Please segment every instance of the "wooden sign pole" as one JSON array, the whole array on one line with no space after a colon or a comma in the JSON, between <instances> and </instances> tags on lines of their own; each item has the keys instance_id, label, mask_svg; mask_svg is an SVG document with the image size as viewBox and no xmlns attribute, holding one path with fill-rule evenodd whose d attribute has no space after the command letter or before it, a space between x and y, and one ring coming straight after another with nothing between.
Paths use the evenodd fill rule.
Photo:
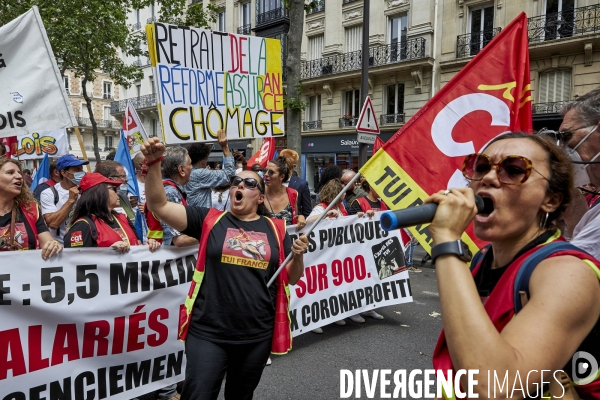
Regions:
<instances>
[{"instance_id":1,"label":"wooden sign pole","mask_svg":"<svg viewBox=\"0 0 600 400\"><path fill-rule=\"evenodd\" d=\"M80 132L78 126L74 126L73 128L75 131L80 147L82 154L83 157L85 161L89 161L84 146L83 140ZM87 172L92 172L90 165L91 164L86 164Z\"/></svg>"}]
</instances>

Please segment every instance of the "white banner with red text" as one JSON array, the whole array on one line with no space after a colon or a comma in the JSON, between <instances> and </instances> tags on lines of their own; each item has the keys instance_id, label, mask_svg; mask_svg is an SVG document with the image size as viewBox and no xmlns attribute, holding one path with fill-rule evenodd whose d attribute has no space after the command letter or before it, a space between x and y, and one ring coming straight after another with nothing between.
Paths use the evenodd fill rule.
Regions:
<instances>
[{"instance_id":1,"label":"white banner with red text","mask_svg":"<svg viewBox=\"0 0 600 400\"><path fill-rule=\"evenodd\" d=\"M408 273L405 263L404 252L408 243L398 230L386 232L380 226L379 220L381 213L379 212L371 219L354 216L322 220L309 236L309 248L304 257L305 272L298 283L290 286L291 303L290 308L291 328L293 336L298 336L303 333L365 311L396 304L413 302ZM293 239L298 236L294 226L290 226L287 231ZM308 231L311 224L302 231Z\"/></svg>"},{"instance_id":2,"label":"white banner with red text","mask_svg":"<svg viewBox=\"0 0 600 400\"><path fill-rule=\"evenodd\" d=\"M137 246L122 256L110 249L66 249L57 257L43 261L39 250L0 253L0 400L28 400L46 398L129 399L183 380L185 372L184 346L177 338L179 308L185 299L196 263L197 247L178 248L166 246L151 254L145 246ZM397 231L385 232L380 229L377 213L374 219L351 217L322 221L309 237L310 246L305 257L305 273L300 282L290 287L292 330L294 336L359 312L412 300L403 254L404 243ZM297 235L292 225L290 235Z\"/></svg>"},{"instance_id":3,"label":"white banner with red text","mask_svg":"<svg viewBox=\"0 0 600 400\"><path fill-rule=\"evenodd\" d=\"M0 313L2 320L0 327L0 399L49 399L53 398L94 399L129 399L183 380L185 371L184 345L177 340L178 311L185 298L196 262L197 249L164 247L155 253L150 253L145 246L137 246L124 256L111 249L65 249L59 256L43 261L39 250L23 252L5 252L0 254Z\"/></svg>"}]
</instances>

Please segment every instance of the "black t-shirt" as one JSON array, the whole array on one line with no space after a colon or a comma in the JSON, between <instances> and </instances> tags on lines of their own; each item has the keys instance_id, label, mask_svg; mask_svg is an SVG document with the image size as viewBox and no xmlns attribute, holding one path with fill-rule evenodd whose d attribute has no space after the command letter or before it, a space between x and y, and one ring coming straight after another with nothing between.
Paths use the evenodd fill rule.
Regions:
<instances>
[{"instance_id":1,"label":"black t-shirt","mask_svg":"<svg viewBox=\"0 0 600 400\"><path fill-rule=\"evenodd\" d=\"M15 242L18 250L31 250L36 249L36 237L26 218L22 213L21 210L17 210L17 215L15 221ZM12 211L0 217L0 251L10 251L10 227L12 215ZM36 222L36 229L38 234L49 231L44 220L40 213Z\"/></svg>"},{"instance_id":2,"label":"black t-shirt","mask_svg":"<svg viewBox=\"0 0 600 400\"><path fill-rule=\"evenodd\" d=\"M350 215L354 215L360 212L364 212L361 207L359 202L357 198L350 204L350 208L348 210L348 214ZM381 205L379 200L375 201L371 201L368 197L364 197L364 199L368 201L369 204L374 211L381 211Z\"/></svg>"},{"instance_id":3,"label":"black t-shirt","mask_svg":"<svg viewBox=\"0 0 600 400\"><path fill-rule=\"evenodd\" d=\"M493 290L507 268L519 257L534 247L544 243L556 232L552 230L544 233L533 240L523 247L508 264L502 267L494 269L491 269L493 258L493 250L491 246L483 258L482 264L475 277L475 282L480 296L483 300L487 300Z\"/></svg>"},{"instance_id":4,"label":"black t-shirt","mask_svg":"<svg viewBox=\"0 0 600 400\"><path fill-rule=\"evenodd\" d=\"M92 247L97 247L97 241L92 236L91 228L87 221L80 220L71 226L64 237L64 247L67 248ZM113 229L120 229L121 227L115 218L111 221L107 221L107 225ZM137 232L129 219L128 221L129 225L137 235ZM137 243L131 243L130 246L137 245Z\"/></svg>"},{"instance_id":5,"label":"black t-shirt","mask_svg":"<svg viewBox=\"0 0 600 400\"><path fill-rule=\"evenodd\" d=\"M279 266L279 245L270 223L263 217L253 221L242 221L227 212L210 231L206 251L206 260L204 277L194 305L189 333L195 337L216 342L252 343L266 339L272 335L275 315L276 284L267 289L266 284ZM202 223L210 209L186 205L188 227L182 233L192 237L200 238ZM284 251L287 256L291 250L291 240L286 232L284 243Z\"/></svg>"}]
</instances>

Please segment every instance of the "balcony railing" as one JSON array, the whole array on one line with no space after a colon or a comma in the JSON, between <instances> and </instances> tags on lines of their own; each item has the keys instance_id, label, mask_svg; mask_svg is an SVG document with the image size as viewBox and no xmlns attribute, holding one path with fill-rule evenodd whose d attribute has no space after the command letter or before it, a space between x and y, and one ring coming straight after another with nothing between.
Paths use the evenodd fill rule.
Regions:
<instances>
[{"instance_id":1,"label":"balcony railing","mask_svg":"<svg viewBox=\"0 0 600 400\"><path fill-rule=\"evenodd\" d=\"M319 0L315 2L315 6L307 13L309 15L315 13L320 12L325 10L325 0Z\"/></svg>"},{"instance_id":2,"label":"balcony railing","mask_svg":"<svg viewBox=\"0 0 600 400\"><path fill-rule=\"evenodd\" d=\"M425 58L425 38L414 38L409 40L404 40L395 44L374 46L369 49L369 66L374 67L406 61ZM358 50L353 52L328 56L316 60L301 62L301 79L307 79L361 69L362 61L362 51Z\"/></svg>"},{"instance_id":3,"label":"balcony railing","mask_svg":"<svg viewBox=\"0 0 600 400\"><path fill-rule=\"evenodd\" d=\"M264 24L281 19L288 18L288 10L284 7L280 7L266 12L257 14L256 17L256 25Z\"/></svg>"},{"instance_id":4,"label":"balcony railing","mask_svg":"<svg viewBox=\"0 0 600 400\"><path fill-rule=\"evenodd\" d=\"M132 65L139 66L141 67L142 65L142 60L140 59L136 59L138 60L134 60L132 64Z\"/></svg>"},{"instance_id":5,"label":"balcony railing","mask_svg":"<svg viewBox=\"0 0 600 400\"><path fill-rule=\"evenodd\" d=\"M532 107L532 114L542 114L559 113L561 108L566 102L564 101L560 101L558 102L538 103L534 103Z\"/></svg>"},{"instance_id":6,"label":"balcony railing","mask_svg":"<svg viewBox=\"0 0 600 400\"><path fill-rule=\"evenodd\" d=\"M456 57L460 58L473 56L479 53L501 30L499 27L474 33L470 33L465 35L459 35L457 38L457 44Z\"/></svg>"},{"instance_id":7,"label":"balcony railing","mask_svg":"<svg viewBox=\"0 0 600 400\"><path fill-rule=\"evenodd\" d=\"M380 117L380 125L398 124L403 123L404 123L404 114L402 113L397 113L395 114L382 114Z\"/></svg>"},{"instance_id":8,"label":"balcony railing","mask_svg":"<svg viewBox=\"0 0 600 400\"><path fill-rule=\"evenodd\" d=\"M98 127L119 129L120 125L118 121L113 120L95 119L95 121ZM77 117L77 121L79 126L83 126L90 127L92 126L91 119L87 118L79 117Z\"/></svg>"},{"instance_id":9,"label":"balcony railing","mask_svg":"<svg viewBox=\"0 0 600 400\"><path fill-rule=\"evenodd\" d=\"M322 120L317 120L315 121L305 121L303 124L303 129L304 131L313 130L318 130L322 129Z\"/></svg>"},{"instance_id":10,"label":"balcony railing","mask_svg":"<svg viewBox=\"0 0 600 400\"><path fill-rule=\"evenodd\" d=\"M245 24L247 25L243 25L237 28L237 33L240 34L249 35L251 32L251 24Z\"/></svg>"},{"instance_id":11,"label":"balcony railing","mask_svg":"<svg viewBox=\"0 0 600 400\"><path fill-rule=\"evenodd\" d=\"M341 117L343 118L339 118L339 128L350 127L355 127L358 121L358 118L351 118Z\"/></svg>"},{"instance_id":12,"label":"balcony railing","mask_svg":"<svg viewBox=\"0 0 600 400\"><path fill-rule=\"evenodd\" d=\"M343 4L352 3L350 2L359 1L357 0L343 0Z\"/></svg>"},{"instance_id":13,"label":"balcony railing","mask_svg":"<svg viewBox=\"0 0 600 400\"><path fill-rule=\"evenodd\" d=\"M157 107L157 98L156 94L151 94L142 96L111 102L111 114L113 114L125 111L127 104L127 100L131 101L135 109L141 109L153 107Z\"/></svg>"},{"instance_id":14,"label":"balcony railing","mask_svg":"<svg viewBox=\"0 0 600 400\"><path fill-rule=\"evenodd\" d=\"M157 21L156 17L154 16L147 19L147 24L151 24L153 22Z\"/></svg>"},{"instance_id":15,"label":"balcony railing","mask_svg":"<svg viewBox=\"0 0 600 400\"><path fill-rule=\"evenodd\" d=\"M104 93L103 95L103 99L108 99L112 100L113 99L113 95L112 94Z\"/></svg>"},{"instance_id":16,"label":"balcony railing","mask_svg":"<svg viewBox=\"0 0 600 400\"><path fill-rule=\"evenodd\" d=\"M138 22L131 25L132 30L140 30L141 28L141 22Z\"/></svg>"},{"instance_id":17,"label":"balcony railing","mask_svg":"<svg viewBox=\"0 0 600 400\"><path fill-rule=\"evenodd\" d=\"M600 32L600 4L577 8L573 10L551 13L542 16L529 18L528 21L528 34L530 43L537 43L591 33Z\"/></svg>"}]
</instances>

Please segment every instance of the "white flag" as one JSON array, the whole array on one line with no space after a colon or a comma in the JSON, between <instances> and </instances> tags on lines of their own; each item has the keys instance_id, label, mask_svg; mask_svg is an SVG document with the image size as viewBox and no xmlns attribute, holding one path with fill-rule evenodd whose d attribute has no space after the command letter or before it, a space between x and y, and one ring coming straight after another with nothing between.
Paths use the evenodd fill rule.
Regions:
<instances>
[{"instance_id":1,"label":"white flag","mask_svg":"<svg viewBox=\"0 0 600 400\"><path fill-rule=\"evenodd\" d=\"M126 135L128 148L131 156L140 151L140 146L148 137L136 111L132 103L128 100L124 116L124 119L122 127L124 134Z\"/></svg>"},{"instance_id":2,"label":"white flag","mask_svg":"<svg viewBox=\"0 0 600 400\"><path fill-rule=\"evenodd\" d=\"M32 9L0 28L0 137L5 137L76 126L76 121L69 101L44 27L37 8L35 5Z\"/></svg>"}]
</instances>

